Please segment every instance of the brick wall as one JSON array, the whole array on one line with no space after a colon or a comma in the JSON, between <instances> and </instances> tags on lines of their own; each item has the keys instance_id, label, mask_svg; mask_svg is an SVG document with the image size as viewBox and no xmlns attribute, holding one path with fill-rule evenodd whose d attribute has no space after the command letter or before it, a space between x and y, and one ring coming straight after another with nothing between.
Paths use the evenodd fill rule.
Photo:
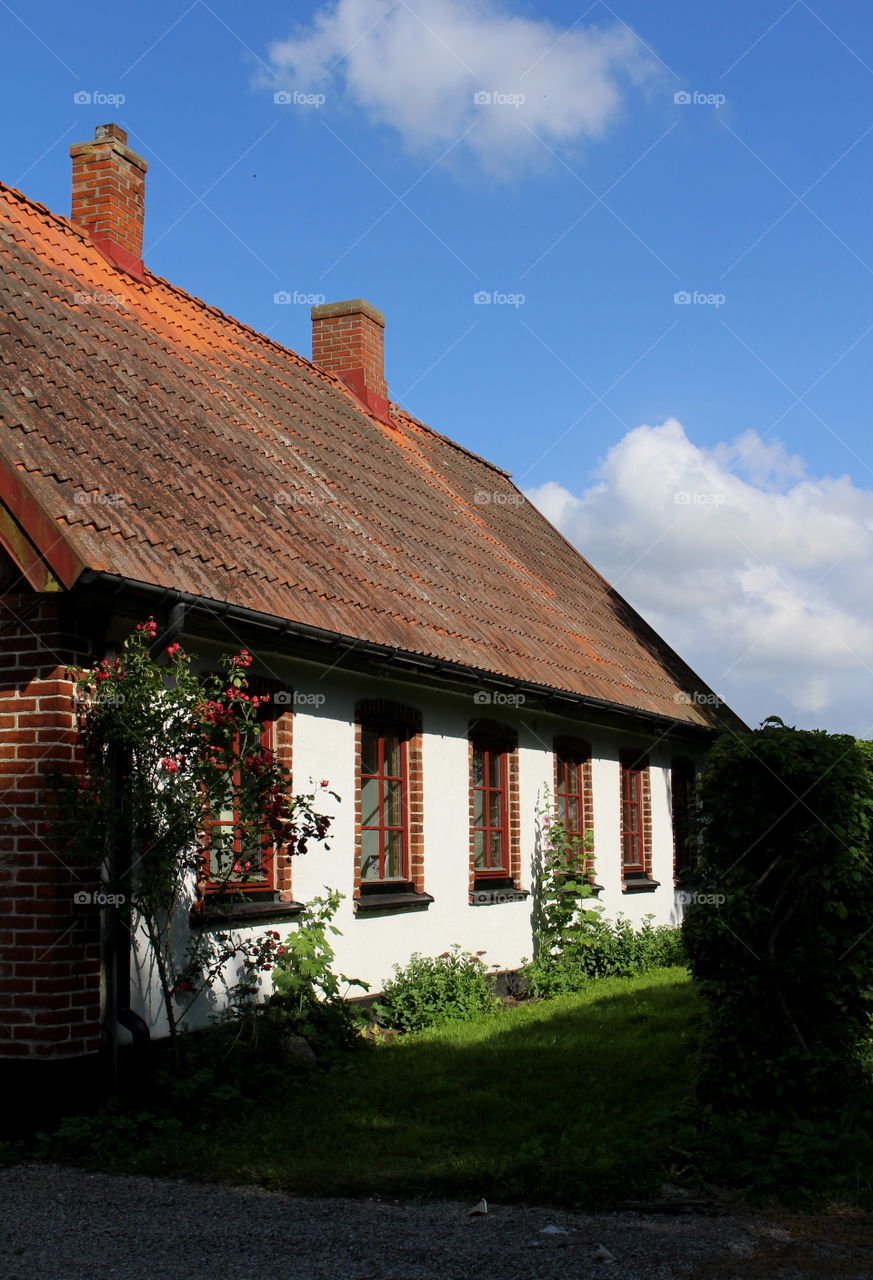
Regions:
<instances>
[{"instance_id":1,"label":"brick wall","mask_svg":"<svg viewBox=\"0 0 873 1280\"><path fill-rule=\"evenodd\" d=\"M52 846L46 823L45 775L51 768L69 765L74 758L76 733L72 682L65 673L68 664L81 662L85 656L65 623L63 602L56 597L0 594L0 899L4 903L0 938L0 1058L69 1058L95 1051L99 1044L100 996L100 914L97 909L73 904L79 878Z\"/></svg>"}]
</instances>

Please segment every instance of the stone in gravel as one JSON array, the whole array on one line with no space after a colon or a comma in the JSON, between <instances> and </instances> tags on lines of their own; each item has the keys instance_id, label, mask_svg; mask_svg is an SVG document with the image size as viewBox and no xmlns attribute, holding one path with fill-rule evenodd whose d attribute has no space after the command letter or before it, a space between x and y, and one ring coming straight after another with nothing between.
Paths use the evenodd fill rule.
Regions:
<instances>
[{"instance_id":1,"label":"stone in gravel","mask_svg":"<svg viewBox=\"0 0 873 1280\"><path fill-rule=\"evenodd\" d=\"M615 1262L616 1260L615 1256L607 1249L602 1245L598 1245L591 1257L595 1260L610 1263Z\"/></svg>"},{"instance_id":2,"label":"stone in gravel","mask_svg":"<svg viewBox=\"0 0 873 1280\"><path fill-rule=\"evenodd\" d=\"M468 1211L468 1216L488 1215L488 1206L486 1200L482 1199L480 1202Z\"/></svg>"}]
</instances>

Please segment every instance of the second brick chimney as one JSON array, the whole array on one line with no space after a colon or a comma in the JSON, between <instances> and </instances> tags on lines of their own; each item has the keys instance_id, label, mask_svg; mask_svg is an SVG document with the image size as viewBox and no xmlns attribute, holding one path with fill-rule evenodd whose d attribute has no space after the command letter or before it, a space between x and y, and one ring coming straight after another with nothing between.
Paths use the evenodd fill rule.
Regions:
<instances>
[{"instance_id":1,"label":"second brick chimney","mask_svg":"<svg viewBox=\"0 0 873 1280\"><path fill-rule=\"evenodd\" d=\"M312 310L313 334L312 342L313 362L322 368L339 375L360 401L377 417L391 423L387 386L384 374L384 315L364 299L356 299L315 306Z\"/></svg>"},{"instance_id":2,"label":"second brick chimney","mask_svg":"<svg viewBox=\"0 0 873 1280\"><path fill-rule=\"evenodd\" d=\"M94 140L71 146L73 174L71 220L88 231L94 244L109 261L138 278L143 279L142 254L146 161L127 147L127 132L115 123L96 127Z\"/></svg>"}]
</instances>

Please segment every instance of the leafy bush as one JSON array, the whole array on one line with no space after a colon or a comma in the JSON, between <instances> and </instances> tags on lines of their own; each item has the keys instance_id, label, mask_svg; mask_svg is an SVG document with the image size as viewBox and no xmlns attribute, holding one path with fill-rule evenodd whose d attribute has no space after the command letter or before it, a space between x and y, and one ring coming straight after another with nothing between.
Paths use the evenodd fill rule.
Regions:
<instances>
[{"instance_id":1,"label":"leafy bush","mask_svg":"<svg viewBox=\"0 0 873 1280\"><path fill-rule=\"evenodd\" d=\"M393 967L394 978L387 983L375 1009L381 1023L397 1030L410 1032L456 1020L463 1020L494 1011L499 1004L480 953L475 955L461 950L457 943L434 959L415 952L404 969L397 965Z\"/></svg>"},{"instance_id":2,"label":"leafy bush","mask_svg":"<svg viewBox=\"0 0 873 1280\"><path fill-rule=\"evenodd\" d=\"M529 993L537 997L550 997L578 991L590 979L598 977L628 977L645 972L653 968L687 964L680 927L654 926L650 918L636 931L630 921L622 917L614 921L607 920L598 909L586 913L590 917L577 925L572 939L559 951L539 951L535 959L524 967L523 974Z\"/></svg>"},{"instance_id":3,"label":"leafy bush","mask_svg":"<svg viewBox=\"0 0 873 1280\"><path fill-rule=\"evenodd\" d=\"M700 780L699 891L682 924L693 971L708 1009L698 1091L702 1099L724 1110L806 1115L840 1105L863 1081L873 988L873 945L868 898L871 878L870 819L873 791L868 757L849 736L791 729L775 719L752 733L725 735L711 750Z\"/></svg>"}]
</instances>

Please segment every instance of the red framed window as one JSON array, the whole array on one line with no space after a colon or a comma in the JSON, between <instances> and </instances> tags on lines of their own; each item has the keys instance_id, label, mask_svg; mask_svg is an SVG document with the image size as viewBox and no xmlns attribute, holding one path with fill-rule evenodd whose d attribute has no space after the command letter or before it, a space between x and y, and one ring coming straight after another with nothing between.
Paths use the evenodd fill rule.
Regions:
<instances>
[{"instance_id":1,"label":"red framed window","mask_svg":"<svg viewBox=\"0 0 873 1280\"><path fill-rule=\"evenodd\" d=\"M240 783L239 770L227 772L227 785L223 794L216 794L210 804L210 815L206 821L204 871L205 893L213 893L232 891L258 896L276 891L275 855L272 844L257 834L248 837L240 834L238 798ZM273 719L267 716L265 706L259 720L259 742L264 749L273 751L275 747L275 728ZM239 736L234 739L234 751L239 751Z\"/></svg>"},{"instance_id":2,"label":"red framed window","mask_svg":"<svg viewBox=\"0 0 873 1280\"><path fill-rule=\"evenodd\" d=\"M398 726L365 722L361 724L360 743L360 873L362 886L389 882L409 882L408 753L407 733Z\"/></svg>"},{"instance_id":3,"label":"red framed window","mask_svg":"<svg viewBox=\"0 0 873 1280\"><path fill-rule=\"evenodd\" d=\"M677 876L693 869L695 861L695 848L691 822L693 810L696 779L696 771L694 763L689 759L681 757L671 761L671 803L674 844L674 871Z\"/></svg>"},{"instance_id":4,"label":"red framed window","mask_svg":"<svg viewBox=\"0 0 873 1280\"><path fill-rule=\"evenodd\" d=\"M569 837L580 840L584 837L584 782L583 775L584 759L578 754L560 749L556 754L556 805L559 819Z\"/></svg>"},{"instance_id":5,"label":"red framed window","mask_svg":"<svg viewBox=\"0 0 873 1280\"><path fill-rule=\"evenodd\" d=\"M623 754L620 760L621 776L621 819L622 869L624 874L645 875L647 871L646 862L646 841L645 822L646 786L648 763L645 757L637 757L631 754Z\"/></svg>"},{"instance_id":6,"label":"red framed window","mask_svg":"<svg viewBox=\"0 0 873 1280\"><path fill-rule=\"evenodd\" d=\"M472 834L474 874L476 878L510 877L507 765L506 744L486 739L473 739L471 743L472 751Z\"/></svg>"}]
</instances>

